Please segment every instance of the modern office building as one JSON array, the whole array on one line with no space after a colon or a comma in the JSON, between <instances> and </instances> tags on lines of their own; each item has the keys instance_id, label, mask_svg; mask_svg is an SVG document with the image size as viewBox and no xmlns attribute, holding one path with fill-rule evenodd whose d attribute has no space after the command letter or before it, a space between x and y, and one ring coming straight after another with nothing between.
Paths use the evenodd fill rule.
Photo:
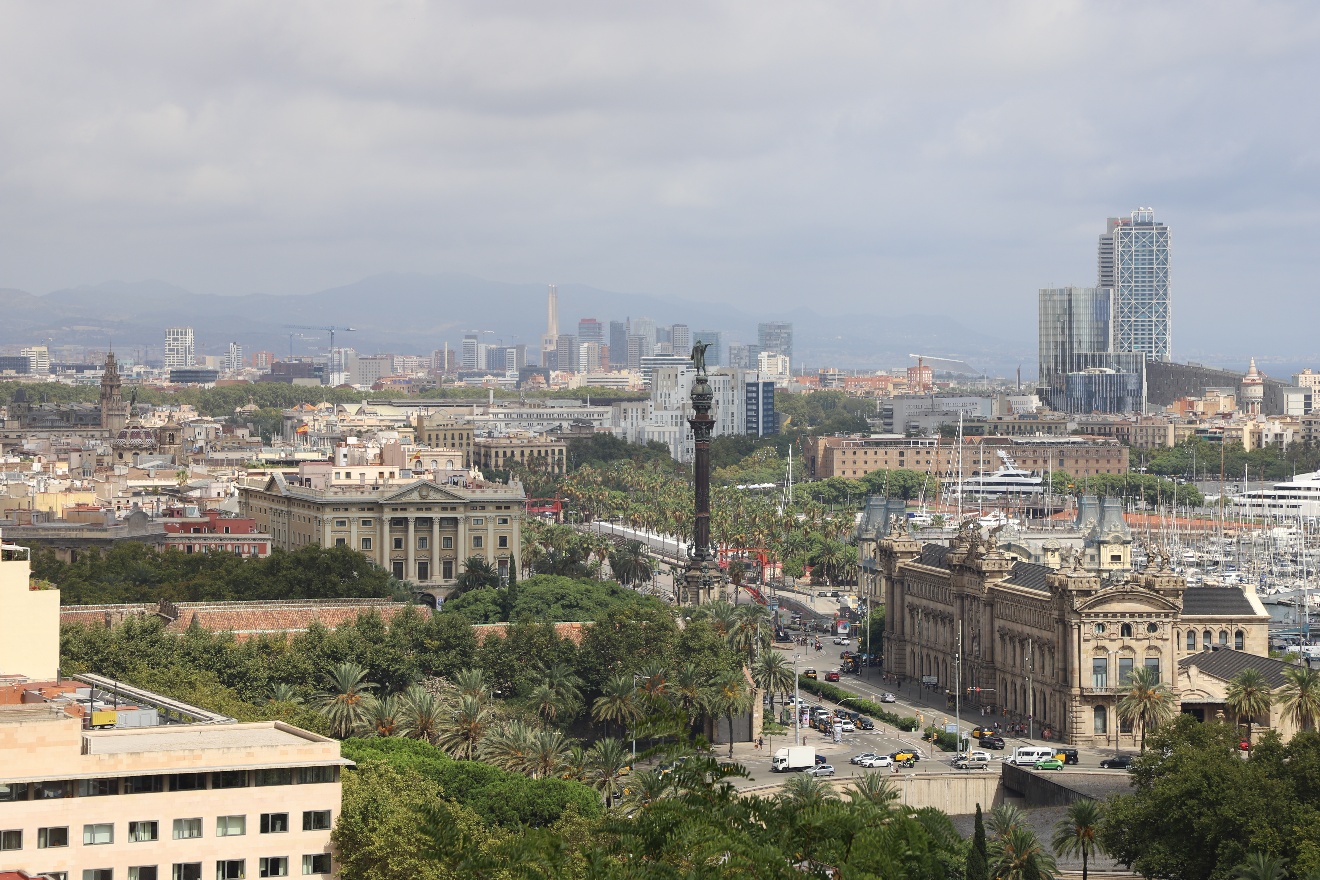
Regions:
<instances>
[{"instance_id":1,"label":"modern office building","mask_svg":"<svg viewBox=\"0 0 1320 880\"><path fill-rule=\"evenodd\" d=\"M693 343L704 342L709 344L705 357L705 362L708 367L722 366L726 364L726 353L723 346L722 332L707 330L693 333Z\"/></svg>"},{"instance_id":2,"label":"modern office building","mask_svg":"<svg viewBox=\"0 0 1320 880\"><path fill-rule=\"evenodd\" d=\"M760 351L759 346L751 344L729 343L727 357L729 367L737 369L758 370Z\"/></svg>"},{"instance_id":3,"label":"modern office building","mask_svg":"<svg viewBox=\"0 0 1320 880\"><path fill-rule=\"evenodd\" d=\"M594 318L582 318L578 324L578 339L582 342L593 342L601 344L605 344L605 326L599 321Z\"/></svg>"},{"instance_id":4,"label":"modern office building","mask_svg":"<svg viewBox=\"0 0 1320 880\"><path fill-rule=\"evenodd\" d=\"M542 366L553 369L555 365L551 361L553 360L559 336L558 301L557 286L551 283L548 287L547 300L547 329L541 340Z\"/></svg>"},{"instance_id":5,"label":"modern office building","mask_svg":"<svg viewBox=\"0 0 1320 880\"><path fill-rule=\"evenodd\" d=\"M791 360L793 355L793 325L788 322L766 322L758 324L758 346L760 351L783 355Z\"/></svg>"},{"instance_id":6,"label":"modern office building","mask_svg":"<svg viewBox=\"0 0 1320 880\"><path fill-rule=\"evenodd\" d=\"M692 343L691 331L688 325L684 324L673 324L670 329L670 337L671 349L674 354L682 355L686 356L690 354Z\"/></svg>"},{"instance_id":7,"label":"modern office building","mask_svg":"<svg viewBox=\"0 0 1320 880\"><path fill-rule=\"evenodd\" d=\"M1105 288L1062 287L1040 289L1038 295L1038 375L1042 385L1047 385L1054 376L1073 372L1093 365L1088 359L1099 353L1108 354L1112 349L1113 291Z\"/></svg>"},{"instance_id":8,"label":"modern office building","mask_svg":"<svg viewBox=\"0 0 1320 880\"><path fill-rule=\"evenodd\" d=\"M237 342L231 341L228 346L223 363L223 370L226 372L236 372L244 368L243 348Z\"/></svg>"},{"instance_id":9,"label":"modern office building","mask_svg":"<svg viewBox=\"0 0 1320 880\"><path fill-rule=\"evenodd\" d=\"M1113 350L1123 352L1142 352L1152 360L1171 361L1170 260L1170 235L1168 227L1155 221L1153 208L1138 208L1127 218L1108 218L1105 233L1099 236L1098 287L1114 290L1113 335Z\"/></svg>"},{"instance_id":10,"label":"modern office building","mask_svg":"<svg viewBox=\"0 0 1320 880\"><path fill-rule=\"evenodd\" d=\"M183 368L190 367L195 364L195 345L193 328L189 327L167 328L164 353L164 365L166 369Z\"/></svg>"},{"instance_id":11,"label":"modern office building","mask_svg":"<svg viewBox=\"0 0 1320 880\"><path fill-rule=\"evenodd\" d=\"M44 345L27 347L20 350L20 356L27 359L28 363L27 373L43 375L50 373L51 360L48 347Z\"/></svg>"},{"instance_id":12,"label":"modern office building","mask_svg":"<svg viewBox=\"0 0 1320 880\"><path fill-rule=\"evenodd\" d=\"M745 430L747 435L759 437L777 434L779 430L778 416L775 407L775 377L752 372L743 375L745 416Z\"/></svg>"},{"instance_id":13,"label":"modern office building","mask_svg":"<svg viewBox=\"0 0 1320 880\"><path fill-rule=\"evenodd\" d=\"M558 337L555 349L555 369L567 372L574 372L578 369L579 357L579 342L577 336L566 334L562 334Z\"/></svg>"},{"instance_id":14,"label":"modern office building","mask_svg":"<svg viewBox=\"0 0 1320 880\"><path fill-rule=\"evenodd\" d=\"M643 349L642 356L648 356L654 353L654 348L656 341L656 323L654 319L646 317L629 320L629 331L630 335L642 337L643 341Z\"/></svg>"},{"instance_id":15,"label":"modern office building","mask_svg":"<svg viewBox=\"0 0 1320 880\"><path fill-rule=\"evenodd\" d=\"M615 369L620 369L628 366L628 326L626 321L609 321L609 337L608 342L609 348L610 366Z\"/></svg>"}]
</instances>

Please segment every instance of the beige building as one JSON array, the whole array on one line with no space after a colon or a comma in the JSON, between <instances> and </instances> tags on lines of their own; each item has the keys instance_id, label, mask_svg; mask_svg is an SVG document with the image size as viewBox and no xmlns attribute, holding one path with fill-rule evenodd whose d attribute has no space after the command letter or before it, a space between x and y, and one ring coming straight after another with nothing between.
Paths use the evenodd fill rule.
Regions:
<instances>
[{"instance_id":1,"label":"beige building","mask_svg":"<svg viewBox=\"0 0 1320 880\"><path fill-rule=\"evenodd\" d=\"M522 465L534 471L563 475L566 471L566 455L567 445L561 436L526 432L515 432L508 434L489 436L476 436L473 440L472 454L474 466L488 469L507 470L514 464Z\"/></svg>"},{"instance_id":2,"label":"beige building","mask_svg":"<svg viewBox=\"0 0 1320 880\"><path fill-rule=\"evenodd\" d=\"M1188 587L1184 578L1167 568L1167 559L1142 572L1082 569L1080 555L1058 567L1015 560L1005 550L982 541L972 526L947 545L918 543L900 530L877 542L874 561L887 615L883 661L890 672L950 693L955 684L955 660L960 629L964 660L960 679L968 718L985 708L999 717L1025 721L1030 716L1036 727L1069 744L1113 748L1138 746L1137 732L1117 718L1116 705L1124 678L1137 666L1149 667L1178 694L1180 661L1209 649L1226 648L1264 656L1268 651L1268 614L1254 593L1235 587ZM1122 535L1099 535L1095 541L1098 561L1123 556Z\"/></svg>"},{"instance_id":3,"label":"beige building","mask_svg":"<svg viewBox=\"0 0 1320 880\"><path fill-rule=\"evenodd\" d=\"M259 531L272 536L273 546L291 551L312 544L324 547L347 546L357 550L401 580L436 586L453 584L468 557L482 557L504 575L519 562L521 518L526 498L520 486L497 484L466 486L422 480L389 484L333 484L318 488L290 483L280 474L273 474L262 483L239 486L242 515L256 520Z\"/></svg>"},{"instance_id":4,"label":"beige building","mask_svg":"<svg viewBox=\"0 0 1320 880\"><path fill-rule=\"evenodd\" d=\"M1114 440L1085 441L1066 438L1029 438L988 437L964 441L960 455L958 441L935 438L911 438L898 435L818 437L803 446L808 472L816 478L842 477L856 480L874 470L907 469L940 476L957 475L960 464L963 476L993 472L1001 463L996 451L1002 450L1012 457L1018 467L1041 474L1062 471L1076 477L1128 473L1129 451Z\"/></svg>"},{"instance_id":5,"label":"beige building","mask_svg":"<svg viewBox=\"0 0 1320 880\"><path fill-rule=\"evenodd\" d=\"M457 449L465 455L463 466L472 466L473 428L470 422L462 418L445 414L424 414L416 414L413 418L416 441L419 445L440 449Z\"/></svg>"},{"instance_id":6,"label":"beige building","mask_svg":"<svg viewBox=\"0 0 1320 880\"><path fill-rule=\"evenodd\" d=\"M6 545L0 555L0 869L66 880L244 880L249 877L332 876L331 831L341 805L340 769L346 765L337 742L279 722L236 724L232 719L92 675L57 682L59 590L30 585L30 566L24 549Z\"/></svg>"},{"instance_id":7,"label":"beige building","mask_svg":"<svg viewBox=\"0 0 1320 880\"><path fill-rule=\"evenodd\" d=\"M1290 664L1281 660L1258 656L1227 648L1217 648L1187 657L1179 661L1178 685L1183 711L1193 715L1203 721L1225 721L1245 725L1246 718L1236 719L1227 706L1227 691L1233 679L1245 669L1254 668L1262 675L1274 698L1268 713L1251 719L1255 731L1274 730L1286 742L1299 730L1285 707L1282 693L1287 681L1283 672Z\"/></svg>"}]
</instances>

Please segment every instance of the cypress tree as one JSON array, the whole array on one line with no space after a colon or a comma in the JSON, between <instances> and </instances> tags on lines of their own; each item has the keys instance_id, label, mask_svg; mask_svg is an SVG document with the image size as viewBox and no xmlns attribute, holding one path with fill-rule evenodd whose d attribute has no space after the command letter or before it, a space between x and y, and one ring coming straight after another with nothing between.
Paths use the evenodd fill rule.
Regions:
<instances>
[{"instance_id":1,"label":"cypress tree","mask_svg":"<svg viewBox=\"0 0 1320 880\"><path fill-rule=\"evenodd\" d=\"M974 833L971 848L967 858L965 872L965 880L989 880L989 875L986 836L981 807L979 802L976 807Z\"/></svg>"}]
</instances>

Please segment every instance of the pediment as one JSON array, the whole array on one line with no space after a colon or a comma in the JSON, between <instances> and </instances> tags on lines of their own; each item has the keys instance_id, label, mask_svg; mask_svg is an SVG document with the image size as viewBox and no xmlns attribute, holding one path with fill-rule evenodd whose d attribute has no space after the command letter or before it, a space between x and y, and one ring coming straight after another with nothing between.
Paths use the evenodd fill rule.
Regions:
<instances>
[{"instance_id":1,"label":"pediment","mask_svg":"<svg viewBox=\"0 0 1320 880\"><path fill-rule=\"evenodd\" d=\"M413 503L436 502L465 502L467 499L456 494L449 488L428 480L424 480L409 485L390 495L381 498L382 503Z\"/></svg>"},{"instance_id":2,"label":"pediment","mask_svg":"<svg viewBox=\"0 0 1320 880\"><path fill-rule=\"evenodd\" d=\"M1076 607L1079 612L1144 612L1151 611L1166 612L1171 611L1176 612L1181 609L1176 602L1165 596L1142 588L1136 584L1122 583L1105 588L1079 602Z\"/></svg>"}]
</instances>

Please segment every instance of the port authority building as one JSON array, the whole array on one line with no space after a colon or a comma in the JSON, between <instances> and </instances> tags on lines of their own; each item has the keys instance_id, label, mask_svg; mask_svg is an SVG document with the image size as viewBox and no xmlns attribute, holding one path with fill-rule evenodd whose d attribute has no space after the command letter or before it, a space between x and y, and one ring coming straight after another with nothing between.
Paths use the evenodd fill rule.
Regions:
<instances>
[{"instance_id":1,"label":"port authority building","mask_svg":"<svg viewBox=\"0 0 1320 880\"><path fill-rule=\"evenodd\" d=\"M973 719L984 710L987 720L1034 720L1035 729L1069 744L1096 747L1138 747L1140 732L1118 718L1116 708L1126 676L1137 667L1150 668L1173 692L1183 710L1197 715L1197 707L1182 703L1180 669L1211 651L1235 651L1267 659L1269 615L1250 586L1191 586L1158 555L1142 572L1130 569L1130 533L1117 528L1112 535L1093 534L1083 552L1056 553L1042 561L1026 561L1025 553L995 536L985 540L974 520L947 544L921 543L909 535L901 525L884 538L876 535L870 573L885 604L884 664L888 671L950 694L955 686L957 633L961 623L963 706Z\"/></svg>"}]
</instances>

